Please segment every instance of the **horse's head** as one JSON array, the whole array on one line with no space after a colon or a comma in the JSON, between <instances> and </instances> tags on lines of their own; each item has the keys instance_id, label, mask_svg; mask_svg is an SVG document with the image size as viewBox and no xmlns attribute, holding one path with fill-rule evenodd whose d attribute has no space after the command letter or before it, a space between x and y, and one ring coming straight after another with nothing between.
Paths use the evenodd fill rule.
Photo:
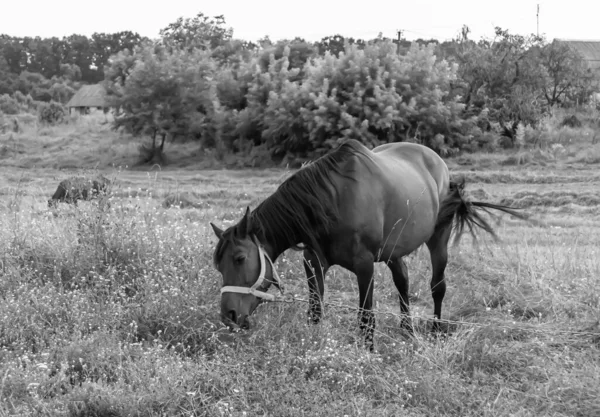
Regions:
<instances>
[{"instance_id":1,"label":"horse's head","mask_svg":"<svg viewBox=\"0 0 600 417\"><path fill-rule=\"evenodd\" d=\"M214 265L223 276L223 287L221 291L221 319L224 324L231 327L237 325L244 329L249 329L249 317L263 299L273 299L272 295L266 293L272 282L274 269L271 259L252 231L251 217L249 207L239 223L224 231L210 222L214 232L219 239L214 256ZM275 273L275 280L279 281Z\"/></svg>"}]
</instances>

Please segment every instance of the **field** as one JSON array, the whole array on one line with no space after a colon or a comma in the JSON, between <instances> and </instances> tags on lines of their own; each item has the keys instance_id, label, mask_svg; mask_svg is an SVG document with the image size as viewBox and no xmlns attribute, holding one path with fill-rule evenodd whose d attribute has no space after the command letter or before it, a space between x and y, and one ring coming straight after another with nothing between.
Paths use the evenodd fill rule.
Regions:
<instances>
[{"instance_id":1,"label":"field","mask_svg":"<svg viewBox=\"0 0 600 417\"><path fill-rule=\"evenodd\" d=\"M443 317L450 320L448 338L433 338L425 327L433 309L429 288L431 268L425 246L408 258L411 304L417 330L413 338L400 331L398 298L388 270L382 264L376 267L375 308L377 312L376 353L368 353L362 346L354 310L330 306L319 326L306 324L306 303L265 304L253 315L251 331L232 333L223 328L218 316L221 277L211 264L215 240L209 221L225 227L238 220L248 204L253 208L291 173L286 170L198 170L199 165L158 169L123 168L136 147L125 138L111 137L105 128L81 122L70 130L26 131L11 141L2 137L3 155L0 177L0 415L138 416L395 416L587 416L600 415L600 259L600 205L599 149L565 144L566 152L561 158L534 154L461 156L447 160L453 175L466 175L468 191L475 199L513 204L532 214L537 222L527 223L503 217L496 226L500 242L481 234L475 243L468 235L451 248ZM110 207L93 202L83 202L77 207L61 205L55 216L45 204L68 169L94 165L94 157L104 175L117 179ZM358 295L354 276L336 266L326 277L326 301L356 308ZM308 292L299 253L288 251L275 263L289 291L305 299ZM166 208L161 204L167 195L184 192L199 203L193 208ZM124 165L122 169L108 167L108 160ZM185 153L187 144L170 151Z\"/></svg>"}]
</instances>

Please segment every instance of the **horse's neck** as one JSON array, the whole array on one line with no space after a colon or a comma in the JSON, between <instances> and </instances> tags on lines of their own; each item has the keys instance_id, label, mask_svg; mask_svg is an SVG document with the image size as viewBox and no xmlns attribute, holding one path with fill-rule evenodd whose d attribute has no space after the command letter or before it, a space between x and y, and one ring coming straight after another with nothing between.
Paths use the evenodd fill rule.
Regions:
<instances>
[{"instance_id":1,"label":"horse's neck","mask_svg":"<svg viewBox=\"0 0 600 417\"><path fill-rule=\"evenodd\" d=\"M265 251L272 261L273 262L275 262L279 256L285 252L288 248L276 248L274 244L270 243L266 242L262 243Z\"/></svg>"}]
</instances>

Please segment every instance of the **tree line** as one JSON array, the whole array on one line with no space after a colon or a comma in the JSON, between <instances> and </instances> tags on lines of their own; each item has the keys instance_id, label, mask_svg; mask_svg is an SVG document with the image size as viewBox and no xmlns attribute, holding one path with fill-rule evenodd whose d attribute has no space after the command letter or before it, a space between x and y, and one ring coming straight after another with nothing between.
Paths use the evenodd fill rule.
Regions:
<instances>
[{"instance_id":1,"label":"tree line","mask_svg":"<svg viewBox=\"0 0 600 417\"><path fill-rule=\"evenodd\" d=\"M64 103L72 96L76 88L83 84L97 83L104 80L104 68L112 55L126 49L132 50L145 39L136 33L127 31L109 34L105 33L95 33L90 37L74 34L64 38L16 37L4 34L0 36L0 94L12 95L17 91L25 95L31 95L34 100L48 102L52 100Z\"/></svg>"},{"instance_id":2,"label":"tree line","mask_svg":"<svg viewBox=\"0 0 600 417\"><path fill-rule=\"evenodd\" d=\"M354 137L374 146L384 142L406 140L422 143L444 154L462 150L522 144L524 132L532 135L544 114L552 107L585 103L594 87L595 78L577 53L566 46L534 35L522 36L497 28L492 38L472 40L467 26L453 41L420 40L415 42L388 39L381 36L366 41L336 35L311 43L299 38L274 42L266 37L255 43L235 39L222 16L211 18L200 13L194 18L180 19L161 31L161 39L142 43L132 50L123 51L112 58L105 71L105 84L114 103L120 109L114 127L152 137L148 160L159 158L167 138L200 140L205 148L214 148L219 153L255 154L261 150L273 156L295 156L312 157L335 147L339 138Z\"/></svg>"},{"instance_id":3,"label":"tree line","mask_svg":"<svg viewBox=\"0 0 600 417\"><path fill-rule=\"evenodd\" d=\"M149 40L129 31L116 34L94 34L90 39L76 35L61 39L52 39L0 37L0 94L17 90L38 100L63 101L72 91L57 95L58 86L103 81L113 105L117 108L115 127L139 135L149 135L152 139L148 159L160 157L166 140L196 140L219 153L255 154L260 151L283 158L287 155L310 157L331 149L340 138L355 137L374 145L387 141L409 140L423 143L443 154L463 149L514 145L522 141L523 129L534 129L549 108L585 103L598 81L579 56L565 45L532 35L522 37L497 27L491 38L471 40L468 27L463 27L459 36L448 42L420 39L413 42L382 37L366 40L333 35L316 42L308 42L302 38L274 41L266 37L255 42L235 39L223 16L210 17L200 13L192 18L181 18L161 30L159 39Z\"/></svg>"}]
</instances>

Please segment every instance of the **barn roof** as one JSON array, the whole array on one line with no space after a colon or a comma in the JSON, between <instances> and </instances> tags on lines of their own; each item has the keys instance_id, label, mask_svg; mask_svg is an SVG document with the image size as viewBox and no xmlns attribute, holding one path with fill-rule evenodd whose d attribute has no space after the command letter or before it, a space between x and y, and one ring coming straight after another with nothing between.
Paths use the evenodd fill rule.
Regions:
<instances>
[{"instance_id":1,"label":"barn roof","mask_svg":"<svg viewBox=\"0 0 600 417\"><path fill-rule=\"evenodd\" d=\"M586 61L590 68L596 70L600 70L600 40L581 40L559 39L554 39L558 42L565 44L580 54L584 61Z\"/></svg>"},{"instance_id":2,"label":"barn roof","mask_svg":"<svg viewBox=\"0 0 600 417\"><path fill-rule=\"evenodd\" d=\"M96 84L92 85L83 85L75 94L67 104L67 107L108 107L106 99L106 92L104 88L101 84Z\"/></svg>"}]
</instances>

